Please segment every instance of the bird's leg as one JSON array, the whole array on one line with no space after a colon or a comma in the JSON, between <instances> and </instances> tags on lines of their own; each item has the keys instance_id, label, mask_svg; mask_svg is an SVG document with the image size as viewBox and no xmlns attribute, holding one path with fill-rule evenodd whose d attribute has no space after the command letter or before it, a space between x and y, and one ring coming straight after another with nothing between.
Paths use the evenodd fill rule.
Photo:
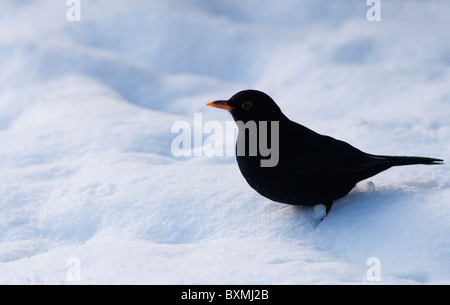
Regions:
<instances>
[{"instance_id":1,"label":"bird's leg","mask_svg":"<svg viewBox=\"0 0 450 305\"><path fill-rule=\"evenodd\" d=\"M329 211L330 210L333 203L332 201L328 202L327 202L324 204L326 208L326 215L324 216L327 216Z\"/></svg>"},{"instance_id":2,"label":"bird's leg","mask_svg":"<svg viewBox=\"0 0 450 305\"><path fill-rule=\"evenodd\" d=\"M327 202L322 205L325 205L326 210L325 215L323 215L320 219L319 223L325 219L325 217L327 217L329 210L330 210L333 203L332 201L328 202Z\"/></svg>"}]
</instances>

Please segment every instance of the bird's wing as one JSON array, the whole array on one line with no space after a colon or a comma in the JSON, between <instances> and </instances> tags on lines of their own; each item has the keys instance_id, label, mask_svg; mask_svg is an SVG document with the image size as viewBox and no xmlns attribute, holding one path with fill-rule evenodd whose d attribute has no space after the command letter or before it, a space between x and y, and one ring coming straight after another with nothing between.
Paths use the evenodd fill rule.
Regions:
<instances>
[{"instance_id":1,"label":"bird's wing","mask_svg":"<svg viewBox=\"0 0 450 305\"><path fill-rule=\"evenodd\" d=\"M295 173L305 173L317 175L327 175L353 173L371 169L378 166L390 163L386 158L367 154L345 142L326 136L314 137L314 141L307 143L303 148L300 142L298 151L292 158Z\"/></svg>"}]
</instances>

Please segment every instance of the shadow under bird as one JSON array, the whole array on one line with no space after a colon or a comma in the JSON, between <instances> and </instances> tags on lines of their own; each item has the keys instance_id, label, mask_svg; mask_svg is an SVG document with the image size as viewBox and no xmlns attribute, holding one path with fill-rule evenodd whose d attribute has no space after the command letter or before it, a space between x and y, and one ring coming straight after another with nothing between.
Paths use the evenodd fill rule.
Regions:
<instances>
[{"instance_id":1,"label":"shadow under bird","mask_svg":"<svg viewBox=\"0 0 450 305\"><path fill-rule=\"evenodd\" d=\"M334 201L348 194L359 181L366 179L395 166L419 164L443 164L443 160L425 157L372 155L364 152L347 143L328 136L319 134L287 118L271 97L264 93L256 90L245 90L237 93L228 100L220 100L208 103L207 105L228 110L238 126L238 133L236 151L237 163L242 174L250 186L263 196L277 202L295 205L313 206L319 204L325 204L327 214ZM241 144L248 148L254 141L254 137L272 145L271 150L277 149L278 161L272 166L262 166L262 161L267 160L267 154L262 154L259 149L256 154L238 153ZM253 135L249 130L250 122L256 122L250 126L256 126L257 131ZM261 125L270 130L262 133ZM273 127L269 122L278 122Z\"/></svg>"}]
</instances>

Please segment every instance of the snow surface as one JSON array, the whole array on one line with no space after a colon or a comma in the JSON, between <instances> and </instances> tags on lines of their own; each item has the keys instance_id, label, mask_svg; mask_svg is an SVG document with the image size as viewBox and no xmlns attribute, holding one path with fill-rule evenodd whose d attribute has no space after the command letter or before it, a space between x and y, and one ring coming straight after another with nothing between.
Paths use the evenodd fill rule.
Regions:
<instances>
[{"instance_id":1,"label":"snow surface","mask_svg":"<svg viewBox=\"0 0 450 305\"><path fill-rule=\"evenodd\" d=\"M450 283L450 172L448 166L415 166L392 169L361 183L348 196L336 202L326 219L318 223L323 210L282 205L261 197L244 182L233 157L173 157L171 124L180 120L193 123L194 113L202 113L203 121L232 119L226 112L204 106L210 100L227 98L241 89L256 88L271 94L288 117L317 131L349 142L364 151L380 154L421 155L450 160L450 1L382 1L381 22L368 22L366 0L207 1L143 0L123 1L81 0L81 22L68 22L66 1L3 0L0 12L0 266L0 283L7 284L345 284L349 283L426 284ZM381 281L372 283L367 262L370 257L379 258Z\"/></svg>"}]
</instances>

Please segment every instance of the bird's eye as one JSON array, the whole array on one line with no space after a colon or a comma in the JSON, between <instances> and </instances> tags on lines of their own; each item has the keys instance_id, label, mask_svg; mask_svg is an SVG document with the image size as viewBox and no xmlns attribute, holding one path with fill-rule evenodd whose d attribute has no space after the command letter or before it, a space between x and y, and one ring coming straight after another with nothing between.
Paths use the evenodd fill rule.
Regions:
<instances>
[{"instance_id":1,"label":"bird's eye","mask_svg":"<svg viewBox=\"0 0 450 305\"><path fill-rule=\"evenodd\" d=\"M242 104L242 108L245 110L250 110L252 107L252 103L248 101L247 101Z\"/></svg>"}]
</instances>

